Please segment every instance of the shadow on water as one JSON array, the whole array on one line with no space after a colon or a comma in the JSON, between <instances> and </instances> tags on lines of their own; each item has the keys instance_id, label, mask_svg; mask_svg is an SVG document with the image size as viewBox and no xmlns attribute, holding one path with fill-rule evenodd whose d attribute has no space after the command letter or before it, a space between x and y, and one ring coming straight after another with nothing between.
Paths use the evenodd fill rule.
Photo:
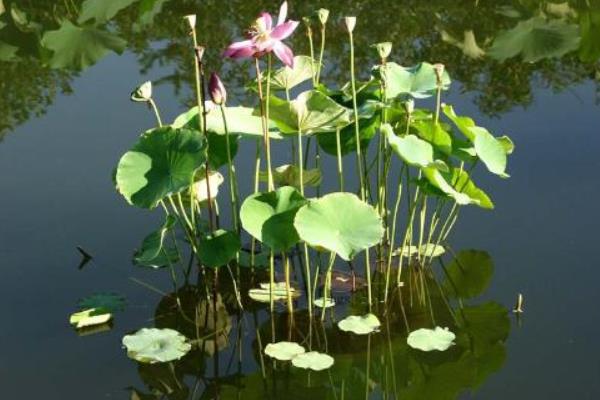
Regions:
<instances>
[{"instance_id":1,"label":"shadow on water","mask_svg":"<svg viewBox=\"0 0 600 400\"><path fill-rule=\"evenodd\" d=\"M359 288L355 291L343 284L334 287L334 297L340 306L322 322L317 318L309 319L305 309L290 315L283 308L271 316L268 304L257 303L244 296L244 311L240 312L234 292L223 287L215 306L203 286L186 285L163 297L155 307L154 327L175 329L190 339L193 344L192 350L180 360L167 363L137 365L139 376L145 387L130 387L131 399L194 399L198 398L295 399L319 398L324 399L454 399L464 393L474 391L503 366L506 356L506 341L510 331L509 310L494 301L477 300L485 291L493 276L493 263L487 251L467 250L458 253L446 264L440 259L438 263L443 274L439 276L414 265L406 269L403 279L406 284L391 295L395 299L389 306L378 332L360 336L344 332L336 325L345 313L360 314L366 311L365 291ZM288 362L275 361L262 353L265 344L279 341L297 342L308 350L329 354L336 361L330 369L318 372L295 368ZM456 334L453 347L446 351L423 352L407 345L407 332L436 326L447 327ZM244 281L265 278L246 270ZM375 275L375 289L382 289L383 281ZM337 276L348 276L346 271L338 271ZM295 301L301 306L302 297ZM231 281L223 280L222 286Z\"/></svg>"}]
</instances>

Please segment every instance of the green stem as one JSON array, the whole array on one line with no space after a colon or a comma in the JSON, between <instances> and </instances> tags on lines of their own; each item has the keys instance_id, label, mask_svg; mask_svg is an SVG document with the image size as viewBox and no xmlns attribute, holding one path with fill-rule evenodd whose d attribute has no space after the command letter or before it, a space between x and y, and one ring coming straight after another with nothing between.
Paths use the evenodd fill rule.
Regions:
<instances>
[{"instance_id":1,"label":"green stem","mask_svg":"<svg viewBox=\"0 0 600 400\"><path fill-rule=\"evenodd\" d=\"M336 131L336 137L337 159L337 166L338 170L339 182L340 191L344 193L344 181L343 164L342 160L341 147L340 128L339 127Z\"/></svg>"},{"instance_id":2,"label":"green stem","mask_svg":"<svg viewBox=\"0 0 600 400\"><path fill-rule=\"evenodd\" d=\"M384 296L384 300L387 301L388 295L389 285L391 273L392 261L392 256L394 248L395 242L396 230L397 218L401 201L403 188L402 181L406 164L403 164L399 174L398 180L398 184L397 195L392 218L392 224L390 236L390 240L386 270L386 279Z\"/></svg>"},{"instance_id":3,"label":"green stem","mask_svg":"<svg viewBox=\"0 0 600 400\"><path fill-rule=\"evenodd\" d=\"M359 124L356 86L355 73L355 66L354 41L352 32L349 32L350 48L350 66L351 80L352 94L353 110L355 131L355 135L357 159L357 165L359 178L360 188L361 200L366 201L365 188L365 182L363 174L363 169L360 139L360 128ZM369 305L371 302L369 298Z\"/></svg>"},{"instance_id":4,"label":"green stem","mask_svg":"<svg viewBox=\"0 0 600 400\"><path fill-rule=\"evenodd\" d=\"M320 79L323 62L324 53L326 36L326 26L322 24L321 31L321 40L319 58L317 67L316 82L317 86L320 82Z\"/></svg>"},{"instance_id":5,"label":"green stem","mask_svg":"<svg viewBox=\"0 0 600 400\"><path fill-rule=\"evenodd\" d=\"M333 266L335 261L336 254L335 252L331 252L326 274L326 278L323 293L323 304L321 317L321 321L324 321L326 312L328 299L331 297L331 283Z\"/></svg>"},{"instance_id":6,"label":"green stem","mask_svg":"<svg viewBox=\"0 0 600 400\"><path fill-rule=\"evenodd\" d=\"M238 234L240 233L239 221L238 198L237 180L232 160L230 145L230 138L224 106L225 105L221 105L220 108L225 132L226 146L226 150L229 174L230 196L231 207L233 216L234 226L235 229Z\"/></svg>"},{"instance_id":7,"label":"green stem","mask_svg":"<svg viewBox=\"0 0 600 400\"><path fill-rule=\"evenodd\" d=\"M264 151L266 155L268 184L268 191L274 190L273 175L272 176L270 145L268 122L268 116L262 86L262 80L258 58L255 58L255 65L258 84L258 91L260 106L263 134L263 143ZM269 90L270 82L270 61L267 78L267 90ZM266 102L268 103L268 98Z\"/></svg>"}]
</instances>

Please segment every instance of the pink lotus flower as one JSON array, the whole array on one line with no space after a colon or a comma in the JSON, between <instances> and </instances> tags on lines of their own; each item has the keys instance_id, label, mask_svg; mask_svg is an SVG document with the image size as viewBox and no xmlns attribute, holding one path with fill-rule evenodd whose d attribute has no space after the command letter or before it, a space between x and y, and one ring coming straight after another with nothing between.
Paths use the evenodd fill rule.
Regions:
<instances>
[{"instance_id":1,"label":"pink lotus flower","mask_svg":"<svg viewBox=\"0 0 600 400\"><path fill-rule=\"evenodd\" d=\"M293 68L294 58L292 50L286 45L282 41L291 35L298 25L299 21L286 21L287 15L287 0L280 7L277 25L273 27L272 17L269 13L263 12L255 22L248 33L249 37L248 40L233 43L224 52L224 57L239 58L259 57L272 51L288 67Z\"/></svg>"}]
</instances>

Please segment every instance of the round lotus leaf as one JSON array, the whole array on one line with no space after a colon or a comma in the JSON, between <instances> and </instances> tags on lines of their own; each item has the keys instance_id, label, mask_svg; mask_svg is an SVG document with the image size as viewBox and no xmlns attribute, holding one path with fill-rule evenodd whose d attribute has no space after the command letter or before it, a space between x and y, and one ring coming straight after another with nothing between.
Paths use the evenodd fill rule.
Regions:
<instances>
[{"instance_id":1,"label":"round lotus leaf","mask_svg":"<svg viewBox=\"0 0 600 400\"><path fill-rule=\"evenodd\" d=\"M297 343L293 342L281 341L283 342L272 343L268 344L265 348L264 353L268 356L276 359L282 361L290 361L295 357L301 354L305 353L305 349Z\"/></svg>"},{"instance_id":2,"label":"round lotus leaf","mask_svg":"<svg viewBox=\"0 0 600 400\"><path fill-rule=\"evenodd\" d=\"M313 247L325 249L334 252L347 261L351 260L360 252L378 243L381 239L384 232L381 220L377 212L374 208L360 200L356 195L348 193L332 193L316 200L312 200L299 210L294 221L294 225L301 239Z\"/></svg>"},{"instance_id":3,"label":"round lotus leaf","mask_svg":"<svg viewBox=\"0 0 600 400\"><path fill-rule=\"evenodd\" d=\"M316 351L312 351L297 355L297 356L292 359L292 365L299 368L308 369L315 371L321 371L330 368L334 363L334 358L326 354L317 352Z\"/></svg>"},{"instance_id":4,"label":"round lotus leaf","mask_svg":"<svg viewBox=\"0 0 600 400\"><path fill-rule=\"evenodd\" d=\"M99 308L90 308L85 310L75 313L71 315L69 320L70 324L74 326L78 329L99 325L109 322L112 318L112 314L105 309Z\"/></svg>"},{"instance_id":5,"label":"round lotus leaf","mask_svg":"<svg viewBox=\"0 0 600 400\"><path fill-rule=\"evenodd\" d=\"M378 331L381 325L381 324L377 317L373 314L367 314L363 316L349 316L339 322L338 321L338 326L342 331L356 333L354 334L362 335L369 334Z\"/></svg>"},{"instance_id":6,"label":"round lotus leaf","mask_svg":"<svg viewBox=\"0 0 600 400\"><path fill-rule=\"evenodd\" d=\"M239 236L234 232L224 230L220 229L202 238L201 238L199 246L199 258L202 265L213 268L222 267L234 259L241 248L241 244Z\"/></svg>"},{"instance_id":7,"label":"round lotus leaf","mask_svg":"<svg viewBox=\"0 0 600 400\"><path fill-rule=\"evenodd\" d=\"M334 299L330 298L316 298L313 303L316 307L323 308L327 308L334 307L336 303Z\"/></svg>"},{"instance_id":8,"label":"round lotus leaf","mask_svg":"<svg viewBox=\"0 0 600 400\"><path fill-rule=\"evenodd\" d=\"M444 351L454 344L455 334L450 331L446 328L437 327L434 329L430 329L422 328L410 333L407 339L407 344L412 348L424 351L430 351L435 350L440 351Z\"/></svg>"},{"instance_id":9,"label":"round lotus leaf","mask_svg":"<svg viewBox=\"0 0 600 400\"><path fill-rule=\"evenodd\" d=\"M125 336L122 341L123 346L127 349L127 355L131 358L142 363L156 363L173 361L180 359L184 356L191 350L191 346L183 335L175 330L167 328L162 329L152 328L142 328L134 334Z\"/></svg>"},{"instance_id":10,"label":"round lotus leaf","mask_svg":"<svg viewBox=\"0 0 600 400\"><path fill-rule=\"evenodd\" d=\"M176 129L169 127L162 127L150 130L143 134L133 148L120 159L116 172L116 184L118 190L130 204L144 208L153 208L168 195L180 192L191 184L195 173L205 162L205 143L198 132L186 129Z\"/></svg>"},{"instance_id":11,"label":"round lotus leaf","mask_svg":"<svg viewBox=\"0 0 600 400\"><path fill-rule=\"evenodd\" d=\"M306 203L306 199L293 187L285 186L274 191L265 193L258 193L247 198L243 203L240 210L240 218L244 229L254 237L277 252L281 251L285 251L294 245L299 241L298 233L294 227L294 218L298 210Z\"/></svg>"}]
</instances>

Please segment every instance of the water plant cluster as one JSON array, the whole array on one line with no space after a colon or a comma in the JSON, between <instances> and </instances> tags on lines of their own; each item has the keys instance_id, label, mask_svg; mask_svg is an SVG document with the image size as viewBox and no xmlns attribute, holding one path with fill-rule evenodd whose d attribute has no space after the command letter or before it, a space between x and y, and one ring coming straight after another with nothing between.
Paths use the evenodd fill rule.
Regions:
<instances>
[{"instance_id":1,"label":"water plant cluster","mask_svg":"<svg viewBox=\"0 0 600 400\"><path fill-rule=\"evenodd\" d=\"M407 290L412 301L427 306L434 260L448 250L447 241L464 206L493 209L493 201L471 178L476 167L507 179L507 159L515 147L508 136L496 136L442 100L452 81L445 65L425 62L407 68L392 60L392 42L373 44L379 63L371 68L368 79L361 80L355 64L354 34L357 18L343 18L348 40L348 84L329 88L320 78L328 63L324 58L327 28L331 23L328 10L319 9L315 17L303 20L311 54L297 56L283 41L300 29L300 22L287 19L287 2L282 3L277 19L263 12L246 31L246 39L232 44L222 52L224 58L249 60L255 74L245 87L256 102L251 105L231 105L226 86L205 61L205 49L200 43L194 14L183 19L190 32L190 63L194 63L196 106L166 124L153 97L151 82L144 83L131 94L132 100L149 105L158 126L143 133L133 147L120 158L113 177L117 190L130 205L149 210L161 209L165 222L143 240L133 259L140 266L169 269L175 288L181 275L186 283L195 276L205 295L216 307L221 285L232 286L240 311L251 302L265 302L273 314L282 303L291 319L300 307L310 318L325 320L330 309L335 316L336 302L331 292L340 262L350 265L346 275L353 291L364 291L364 313L347 316L337 323L338 329L358 335L377 332L381 325L379 317L398 305L395 294ZM165 362L181 358L191 347L177 331L142 330L123 339L130 355L141 362ZM333 365L331 357L290 342L269 343L263 350L270 358L289 360L298 367L320 370ZM453 345L454 334L443 327L412 332L407 344L424 351L445 350ZM236 156L244 141L254 143L254 172L236 169ZM337 167L335 183L324 184L324 158L331 157ZM273 149L291 156L285 165L273 165ZM241 179L253 182L253 193L241 194L238 183ZM325 187L337 186L337 192L325 193Z\"/></svg>"}]
</instances>

